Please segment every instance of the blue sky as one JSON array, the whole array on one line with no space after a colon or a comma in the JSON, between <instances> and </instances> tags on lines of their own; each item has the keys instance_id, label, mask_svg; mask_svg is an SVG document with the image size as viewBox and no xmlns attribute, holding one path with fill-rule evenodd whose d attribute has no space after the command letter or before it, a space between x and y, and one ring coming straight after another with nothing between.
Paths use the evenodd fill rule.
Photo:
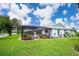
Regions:
<instances>
[{"instance_id":1,"label":"blue sky","mask_svg":"<svg viewBox=\"0 0 79 59\"><path fill-rule=\"evenodd\" d=\"M71 4L70 3L66 4L62 3L64 4L58 4L54 3L56 4L51 3L53 4L48 3L50 4L47 4L43 3L45 4L35 3L19 3L15 4L0 4L0 15L9 16L11 19L14 18L20 19L24 24L29 25L33 25L38 26L36 25L41 26L39 25L44 26L42 25L48 26L52 26L50 25L61 23L61 24L66 26L67 28L68 26L75 27L76 25L76 29L79 29L79 16L78 18L79 14L79 11L78 11L75 3Z\"/></svg>"}]
</instances>

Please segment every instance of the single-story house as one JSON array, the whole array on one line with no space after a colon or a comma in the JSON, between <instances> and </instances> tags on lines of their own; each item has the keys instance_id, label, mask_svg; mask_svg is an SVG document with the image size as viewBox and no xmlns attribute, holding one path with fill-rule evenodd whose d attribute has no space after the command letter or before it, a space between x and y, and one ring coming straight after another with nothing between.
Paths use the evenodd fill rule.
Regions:
<instances>
[{"instance_id":1,"label":"single-story house","mask_svg":"<svg viewBox=\"0 0 79 59\"><path fill-rule=\"evenodd\" d=\"M63 26L60 27L60 25L58 25L58 26L56 25L55 27L31 26L30 25L22 25L22 32L21 32L21 36L23 36L25 34L29 35L29 33L32 35L33 35L33 38L39 38L39 36L37 35L42 34L42 35L45 35L51 38L53 37L64 37L65 32L71 33L72 32L74 33L74 30L71 29L66 29L66 28L64 28ZM30 32L28 33L28 32ZM57 27L56 26L57 26ZM28 34L27 33L28 33Z\"/></svg>"}]
</instances>

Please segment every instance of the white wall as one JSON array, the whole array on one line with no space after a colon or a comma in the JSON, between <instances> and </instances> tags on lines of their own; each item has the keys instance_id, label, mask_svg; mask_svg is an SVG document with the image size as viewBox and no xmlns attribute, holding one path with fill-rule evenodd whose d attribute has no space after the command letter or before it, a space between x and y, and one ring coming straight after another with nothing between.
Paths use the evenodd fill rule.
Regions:
<instances>
[{"instance_id":1,"label":"white wall","mask_svg":"<svg viewBox=\"0 0 79 59\"><path fill-rule=\"evenodd\" d=\"M51 37L57 37L62 36L60 37L64 37L64 32L65 34L64 30L60 30L59 32L59 36L58 35L58 29L52 29L52 32Z\"/></svg>"},{"instance_id":2,"label":"white wall","mask_svg":"<svg viewBox=\"0 0 79 59\"><path fill-rule=\"evenodd\" d=\"M65 34L64 30L60 30L59 32L59 36L64 37L64 32Z\"/></svg>"},{"instance_id":3,"label":"white wall","mask_svg":"<svg viewBox=\"0 0 79 59\"><path fill-rule=\"evenodd\" d=\"M54 29L52 29L52 32L51 37L58 37L58 30Z\"/></svg>"}]
</instances>

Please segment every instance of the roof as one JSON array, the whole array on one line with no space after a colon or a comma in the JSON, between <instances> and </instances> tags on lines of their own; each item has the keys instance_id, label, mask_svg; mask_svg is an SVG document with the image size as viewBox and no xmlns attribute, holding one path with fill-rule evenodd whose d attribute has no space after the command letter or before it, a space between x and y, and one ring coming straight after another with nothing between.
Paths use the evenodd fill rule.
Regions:
<instances>
[{"instance_id":1,"label":"roof","mask_svg":"<svg viewBox=\"0 0 79 59\"><path fill-rule=\"evenodd\" d=\"M26 25L22 25L22 28L26 28L31 29L29 28L34 29L40 28L45 29L43 28L47 29L51 29L53 28L49 28L41 26L36 26Z\"/></svg>"},{"instance_id":2,"label":"roof","mask_svg":"<svg viewBox=\"0 0 79 59\"><path fill-rule=\"evenodd\" d=\"M74 30L72 29L68 29L64 27L62 28L61 26L61 28L57 26L55 27L56 26L52 27L54 26L50 27L52 28L48 27L38 26L26 25L22 25L22 28L34 29L40 28L45 29L57 29L66 30L64 29L69 30Z\"/></svg>"}]
</instances>

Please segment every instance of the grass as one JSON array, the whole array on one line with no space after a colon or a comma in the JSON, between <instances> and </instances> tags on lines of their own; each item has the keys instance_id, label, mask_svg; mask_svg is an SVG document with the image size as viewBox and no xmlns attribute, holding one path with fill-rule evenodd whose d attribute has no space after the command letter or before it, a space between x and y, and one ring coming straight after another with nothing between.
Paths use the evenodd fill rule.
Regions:
<instances>
[{"instance_id":1,"label":"grass","mask_svg":"<svg viewBox=\"0 0 79 59\"><path fill-rule=\"evenodd\" d=\"M76 51L74 51L74 46L75 44L79 44L79 37L75 37L65 38L58 38L48 39L34 40L28 40L26 41L20 40L17 38L21 35L12 35L14 36L3 37L5 38L0 38L0 55L3 56L79 56L79 53Z\"/></svg>"}]
</instances>

